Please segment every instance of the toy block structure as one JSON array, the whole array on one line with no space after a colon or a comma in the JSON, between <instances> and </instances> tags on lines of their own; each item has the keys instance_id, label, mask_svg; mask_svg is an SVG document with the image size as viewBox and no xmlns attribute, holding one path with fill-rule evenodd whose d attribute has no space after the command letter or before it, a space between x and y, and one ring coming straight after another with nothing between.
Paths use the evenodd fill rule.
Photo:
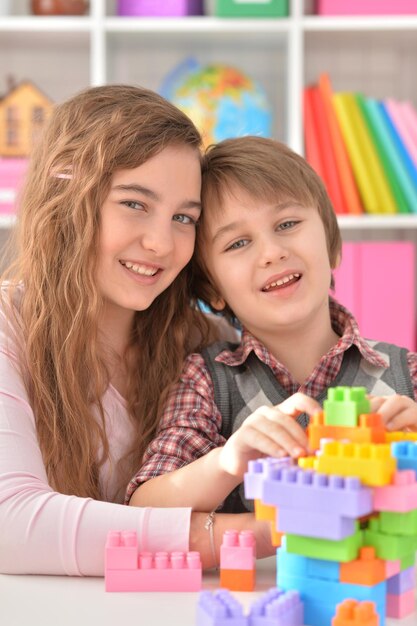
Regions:
<instances>
[{"instance_id":1,"label":"toy block structure","mask_svg":"<svg viewBox=\"0 0 417 626\"><path fill-rule=\"evenodd\" d=\"M330 391L323 411L312 418L309 428L309 446L316 454L298 460L298 465L277 463L272 458L253 461L247 471L247 498L255 497L268 511L269 519L275 519L276 530L284 535L277 551L277 586L284 591L298 590L304 606L304 622L310 626L384 626L386 617L402 618L413 612L415 607L415 557L417 546L417 434L387 433L379 415L370 413L365 388L336 388ZM277 512L274 518L271 508Z\"/></svg>"},{"instance_id":2,"label":"toy block structure","mask_svg":"<svg viewBox=\"0 0 417 626\"><path fill-rule=\"evenodd\" d=\"M268 591L251 605L249 614L245 615L242 606L231 594L228 590L222 589L214 592L204 591L200 594L197 610L196 626L303 626L304 622L303 611L303 606L298 593L294 591L286 592L274 588Z\"/></svg>"},{"instance_id":3,"label":"toy block structure","mask_svg":"<svg viewBox=\"0 0 417 626\"><path fill-rule=\"evenodd\" d=\"M255 537L253 531L245 531L227 530L223 535L223 539L220 551L220 587L235 591L253 591L255 586L255 574L256 546Z\"/></svg>"},{"instance_id":4,"label":"toy block structure","mask_svg":"<svg viewBox=\"0 0 417 626\"><path fill-rule=\"evenodd\" d=\"M133 531L111 531L108 535L105 550L105 587L106 591L118 592L123 591L200 591L202 584L202 568L199 552L158 552L153 554L149 552L138 552L137 532Z\"/></svg>"},{"instance_id":5,"label":"toy block structure","mask_svg":"<svg viewBox=\"0 0 417 626\"><path fill-rule=\"evenodd\" d=\"M379 626L380 622L379 617L372 602L359 602L355 600L347 599L336 607L336 614L332 621L332 626Z\"/></svg>"}]
</instances>

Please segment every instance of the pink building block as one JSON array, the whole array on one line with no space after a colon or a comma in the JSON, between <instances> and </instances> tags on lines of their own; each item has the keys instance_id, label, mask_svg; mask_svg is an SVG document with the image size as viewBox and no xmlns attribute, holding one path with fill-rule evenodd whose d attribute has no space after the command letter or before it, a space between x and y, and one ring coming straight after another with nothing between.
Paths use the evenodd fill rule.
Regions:
<instances>
[{"instance_id":1,"label":"pink building block","mask_svg":"<svg viewBox=\"0 0 417 626\"><path fill-rule=\"evenodd\" d=\"M374 487L374 509L377 511L408 512L417 508L417 487L416 476L414 470L404 470L395 472L393 477L392 484L382 487Z\"/></svg>"},{"instance_id":2,"label":"pink building block","mask_svg":"<svg viewBox=\"0 0 417 626\"><path fill-rule=\"evenodd\" d=\"M409 615L415 611L415 591L416 590L412 589L400 595L387 594L386 616L390 618L401 619Z\"/></svg>"},{"instance_id":3,"label":"pink building block","mask_svg":"<svg viewBox=\"0 0 417 626\"><path fill-rule=\"evenodd\" d=\"M388 579L398 574L401 570L401 561L399 560L386 560L385 563L385 571L386 579Z\"/></svg>"},{"instance_id":4,"label":"pink building block","mask_svg":"<svg viewBox=\"0 0 417 626\"><path fill-rule=\"evenodd\" d=\"M253 531L243 531L239 532L235 530L227 530L223 535L223 539L220 551L220 568L226 570L251 570L255 568L256 552L256 546L255 537Z\"/></svg>"},{"instance_id":5,"label":"pink building block","mask_svg":"<svg viewBox=\"0 0 417 626\"><path fill-rule=\"evenodd\" d=\"M417 13L417 6L415 0L317 0L317 13L321 15L411 15Z\"/></svg>"},{"instance_id":6,"label":"pink building block","mask_svg":"<svg viewBox=\"0 0 417 626\"><path fill-rule=\"evenodd\" d=\"M202 568L199 552L184 553L180 552L158 552L154 554L147 552L138 553L137 535L135 531L111 531L108 535L105 551L105 591L200 591L202 584Z\"/></svg>"}]
</instances>

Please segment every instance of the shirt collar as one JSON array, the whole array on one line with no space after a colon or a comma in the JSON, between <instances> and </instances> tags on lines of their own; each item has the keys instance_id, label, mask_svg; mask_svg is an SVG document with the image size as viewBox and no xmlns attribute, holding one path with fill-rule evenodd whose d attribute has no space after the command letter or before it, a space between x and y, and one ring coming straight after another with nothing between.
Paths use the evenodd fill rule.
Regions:
<instances>
[{"instance_id":1,"label":"shirt collar","mask_svg":"<svg viewBox=\"0 0 417 626\"><path fill-rule=\"evenodd\" d=\"M370 344L360 335L358 324L352 314L343 306L331 297L329 299L329 306L332 326L334 330L340 337L339 341L332 347L327 356L329 358L345 352L353 345L357 347L364 359L371 364L380 367L387 368L389 365L388 361L378 352L372 348ZM238 366L243 364L247 359L251 351L254 351L258 358L266 364L270 366L277 361L264 345L246 329L243 329L241 341L238 347L234 350L224 350L214 359L230 366Z\"/></svg>"}]
</instances>

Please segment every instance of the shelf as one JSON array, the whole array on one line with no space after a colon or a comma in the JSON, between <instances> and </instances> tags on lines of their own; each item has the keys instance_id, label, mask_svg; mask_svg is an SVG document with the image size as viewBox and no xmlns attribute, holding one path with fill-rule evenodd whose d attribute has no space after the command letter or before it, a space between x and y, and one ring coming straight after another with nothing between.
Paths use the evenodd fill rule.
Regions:
<instances>
[{"instance_id":1,"label":"shelf","mask_svg":"<svg viewBox=\"0 0 417 626\"><path fill-rule=\"evenodd\" d=\"M157 32L187 33L191 34L198 33L208 33L212 34L223 33L251 33L255 34L264 33L285 33L289 32L291 26L291 22L288 18L276 20L270 19L261 19L257 20L249 19L223 19L207 17L167 18L135 18L113 17L104 20L104 27L107 32L137 32L141 33L146 32L159 33Z\"/></svg>"},{"instance_id":2,"label":"shelf","mask_svg":"<svg viewBox=\"0 0 417 626\"><path fill-rule=\"evenodd\" d=\"M351 229L358 230L369 230L376 229L380 230L395 229L417 229L417 214L413 215L346 215L338 216L338 223L341 230Z\"/></svg>"},{"instance_id":3,"label":"shelf","mask_svg":"<svg viewBox=\"0 0 417 626\"><path fill-rule=\"evenodd\" d=\"M21 31L28 32L87 32L92 29L93 23L90 17L49 17L19 16L15 17L0 17L0 32L17 32Z\"/></svg>"},{"instance_id":4,"label":"shelf","mask_svg":"<svg viewBox=\"0 0 417 626\"><path fill-rule=\"evenodd\" d=\"M305 17L300 20L300 28L305 31L392 31L413 30L417 29L417 15L411 16L353 16L331 17L311 16Z\"/></svg>"}]
</instances>

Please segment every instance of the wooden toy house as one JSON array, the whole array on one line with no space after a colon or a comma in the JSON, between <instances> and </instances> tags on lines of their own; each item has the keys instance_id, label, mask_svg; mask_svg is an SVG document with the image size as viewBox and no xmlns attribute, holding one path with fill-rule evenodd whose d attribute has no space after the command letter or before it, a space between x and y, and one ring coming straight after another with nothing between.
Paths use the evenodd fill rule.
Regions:
<instances>
[{"instance_id":1,"label":"wooden toy house","mask_svg":"<svg viewBox=\"0 0 417 626\"><path fill-rule=\"evenodd\" d=\"M29 155L33 144L44 123L49 116L52 109L53 103L38 87L29 81L24 81L16 85L12 86L6 95L0 98L0 156L7 157L24 157Z\"/></svg>"}]
</instances>

